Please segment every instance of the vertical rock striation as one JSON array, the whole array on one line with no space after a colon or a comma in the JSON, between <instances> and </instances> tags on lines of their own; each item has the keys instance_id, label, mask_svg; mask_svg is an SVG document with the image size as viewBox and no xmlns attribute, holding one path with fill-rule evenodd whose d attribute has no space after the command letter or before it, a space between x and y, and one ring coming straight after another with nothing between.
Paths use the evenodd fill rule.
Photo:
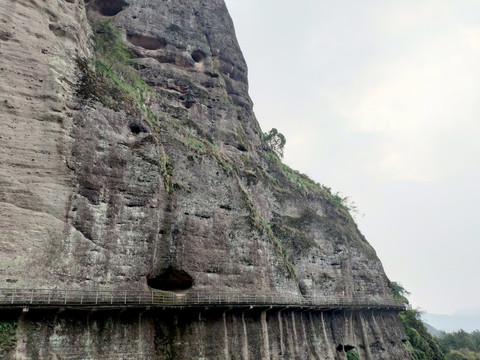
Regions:
<instances>
[{"instance_id":1,"label":"vertical rock striation","mask_svg":"<svg viewBox=\"0 0 480 360\"><path fill-rule=\"evenodd\" d=\"M223 0L156 1L152 0L5 0L0 11L0 77L0 288L53 287L79 289L161 289L165 290L334 296L348 299L365 298L382 302L392 300L389 282L374 251L359 231L345 207L328 190L282 164L263 140L248 93L247 68L235 37L233 25ZM341 359L350 345L365 359L408 359L403 349L401 326L392 312L297 312L289 310L206 312L191 311L101 314L95 317L70 312L23 315L18 321L18 345L9 355L13 358L71 357L74 352L86 358L131 358L131 354L158 359ZM134 86L109 75L114 61L101 75L93 35L99 36L110 26L115 27L134 56ZM69 347L74 335L78 340L73 350ZM109 81L109 89L97 85Z\"/></svg>"}]
</instances>

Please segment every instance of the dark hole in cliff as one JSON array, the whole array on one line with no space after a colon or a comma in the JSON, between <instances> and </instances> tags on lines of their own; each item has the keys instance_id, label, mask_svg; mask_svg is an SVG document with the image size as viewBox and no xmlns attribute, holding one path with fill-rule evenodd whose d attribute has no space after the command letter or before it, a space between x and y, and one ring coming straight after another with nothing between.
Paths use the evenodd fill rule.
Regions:
<instances>
[{"instance_id":1,"label":"dark hole in cliff","mask_svg":"<svg viewBox=\"0 0 480 360\"><path fill-rule=\"evenodd\" d=\"M147 66L143 64L134 64L135 69L138 70L143 70L147 68Z\"/></svg>"},{"instance_id":2,"label":"dark hole in cliff","mask_svg":"<svg viewBox=\"0 0 480 360\"><path fill-rule=\"evenodd\" d=\"M192 287L193 283L193 279L188 273L183 270L179 269L170 266L162 271L160 275L148 277L147 282L148 286L155 289L167 291L186 290Z\"/></svg>"},{"instance_id":3,"label":"dark hole in cliff","mask_svg":"<svg viewBox=\"0 0 480 360\"><path fill-rule=\"evenodd\" d=\"M200 63L201 62L205 59L205 55L202 51L196 50L191 53L192 58L196 63Z\"/></svg>"},{"instance_id":4,"label":"dark hole in cliff","mask_svg":"<svg viewBox=\"0 0 480 360\"><path fill-rule=\"evenodd\" d=\"M241 144L238 144L237 147L237 149L243 152L247 152L248 150L245 145Z\"/></svg>"},{"instance_id":5,"label":"dark hole in cliff","mask_svg":"<svg viewBox=\"0 0 480 360\"><path fill-rule=\"evenodd\" d=\"M344 348L342 344L339 344L336 348L337 351L342 352Z\"/></svg>"},{"instance_id":6,"label":"dark hole in cliff","mask_svg":"<svg viewBox=\"0 0 480 360\"><path fill-rule=\"evenodd\" d=\"M349 351L355 349L355 346L351 345L345 345L344 348L345 351Z\"/></svg>"},{"instance_id":7,"label":"dark hole in cliff","mask_svg":"<svg viewBox=\"0 0 480 360\"><path fill-rule=\"evenodd\" d=\"M308 294L308 288L305 283L301 282L298 286L301 294L305 296L306 295Z\"/></svg>"},{"instance_id":8,"label":"dark hole in cliff","mask_svg":"<svg viewBox=\"0 0 480 360\"><path fill-rule=\"evenodd\" d=\"M193 105L194 103L195 105L195 101L185 101L187 102L183 102L182 104L185 108L190 109Z\"/></svg>"},{"instance_id":9,"label":"dark hole in cliff","mask_svg":"<svg viewBox=\"0 0 480 360\"><path fill-rule=\"evenodd\" d=\"M139 35L127 34L127 37L128 41L134 45L139 46L145 49L150 50L157 50L165 48L167 44L165 39L161 38L152 37L143 35Z\"/></svg>"},{"instance_id":10,"label":"dark hole in cliff","mask_svg":"<svg viewBox=\"0 0 480 360\"><path fill-rule=\"evenodd\" d=\"M93 4L93 5L97 11L99 11L102 15L107 16L114 16L125 9L128 5L124 0L96 0Z\"/></svg>"},{"instance_id":11,"label":"dark hole in cliff","mask_svg":"<svg viewBox=\"0 0 480 360\"><path fill-rule=\"evenodd\" d=\"M6 31L0 31L0 40L5 41L9 41L12 36L12 34Z\"/></svg>"},{"instance_id":12,"label":"dark hole in cliff","mask_svg":"<svg viewBox=\"0 0 480 360\"><path fill-rule=\"evenodd\" d=\"M147 129L141 124L137 122L131 122L129 126L131 132L134 134L146 133L147 131Z\"/></svg>"}]
</instances>

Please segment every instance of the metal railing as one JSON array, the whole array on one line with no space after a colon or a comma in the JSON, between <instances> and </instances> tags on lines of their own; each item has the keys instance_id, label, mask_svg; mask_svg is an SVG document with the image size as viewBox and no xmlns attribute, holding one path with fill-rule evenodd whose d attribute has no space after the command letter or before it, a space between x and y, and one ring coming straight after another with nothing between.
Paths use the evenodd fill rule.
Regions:
<instances>
[{"instance_id":1,"label":"metal railing","mask_svg":"<svg viewBox=\"0 0 480 360\"><path fill-rule=\"evenodd\" d=\"M372 298L343 298L323 296L302 296L271 294L225 293L190 292L181 294L159 291L109 290L77 290L55 289L0 289L0 307L23 306L51 307L66 306L114 307L133 306L173 307L258 306L287 307L297 307L327 309L344 309L375 308L401 310L405 310L405 304L394 300L379 300Z\"/></svg>"}]
</instances>

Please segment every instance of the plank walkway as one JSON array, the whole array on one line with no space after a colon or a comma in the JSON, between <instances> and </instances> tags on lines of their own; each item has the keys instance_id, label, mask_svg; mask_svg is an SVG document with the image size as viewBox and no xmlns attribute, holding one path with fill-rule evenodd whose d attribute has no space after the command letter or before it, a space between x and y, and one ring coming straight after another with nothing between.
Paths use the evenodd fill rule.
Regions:
<instances>
[{"instance_id":1,"label":"plank walkway","mask_svg":"<svg viewBox=\"0 0 480 360\"><path fill-rule=\"evenodd\" d=\"M393 300L388 301L369 298L358 298L348 299L314 296L284 296L277 294L249 294L188 292L184 294L178 294L160 291L106 290L87 290L47 289L0 289L0 308L62 308L60 307L98 309L103 308L118 309L131 307L138 308L212 308L216 307L225 308L243 307L258 308L297 308L309 310L344 310L381 309L400 311L406 310L406 304Z\"/></svg>"}]
</instances>

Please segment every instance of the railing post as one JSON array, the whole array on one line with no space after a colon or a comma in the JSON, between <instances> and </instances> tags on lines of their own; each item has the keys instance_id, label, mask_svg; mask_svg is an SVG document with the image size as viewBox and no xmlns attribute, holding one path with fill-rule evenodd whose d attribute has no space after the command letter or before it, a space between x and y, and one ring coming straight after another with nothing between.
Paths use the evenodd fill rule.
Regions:
<instances>
[{"instance_id":1,"label":"railing post","mask_svg":"<svg viewBox=\"0 0 480 360\"><path fill-rule=\"evenodd\" d=\"M124 303L126 306L127 300L127 291L124 291Z\"/></svg>"},{"instance_id":2,"label":"railing post","mask_svg":"<svg viewBox=\"0 0 480 360\"><path fill-rule=\"evenodd\" d=\"M154 302L154 294L152 290L151 295L151 304L155 303Z\"/></svg>"},{"instance_id":3,"label":"railing post","mask_svg":"<svg viewBox=\"0 0 480 360\"><path fill-rule=\"evenodd\" d=\"M30 304L34 304L33 303L34 290L32 288L30 300Z\"/></svg>"},{"instance_id":4,"label":"railing post","mask_svg":"<svg viewBox=\"0 0 480 360\"><path fill-rule=\"evenodd\" d=\"M96 292L95 304L98 304L98 289Z\"/></svg>"},{"instance_id":5,"label":"railing post","mask_svg":"<svg viewBox=\"0 0 480 360\"><path fill-rule=\"evenodd\" d=\"M111 292L111 304L113 304L113 292Z\"/></svg>"},{"instance_id":6,"label":"railing post","mask_svg":"<svg viewBox=\"0 0 480 360\"><path fill-rule=\"evenodd\" d=\"M67 290L65 290L64 304L68 303L67 302Z\"/></svg>"},{"instance_id":7,"label":"railing post","mask_svg":"<svg viewBox=\"0 0 480 360\"><path fill-rule=\"evenodd\" d=\"M83 304L83 298L84 294L82 292L81 297L80 305L81 304Z\"/></svg>"},{"instance_id":8,"label":"railing post","mask_svg":"<svg viewBox=\"0 0 480 360\"><path fill-rule=\"evenodd\" d=\"M49 289L48 296L48 304L50 304L51 300L51 292Z\"/></svg>"}]
</instances>

